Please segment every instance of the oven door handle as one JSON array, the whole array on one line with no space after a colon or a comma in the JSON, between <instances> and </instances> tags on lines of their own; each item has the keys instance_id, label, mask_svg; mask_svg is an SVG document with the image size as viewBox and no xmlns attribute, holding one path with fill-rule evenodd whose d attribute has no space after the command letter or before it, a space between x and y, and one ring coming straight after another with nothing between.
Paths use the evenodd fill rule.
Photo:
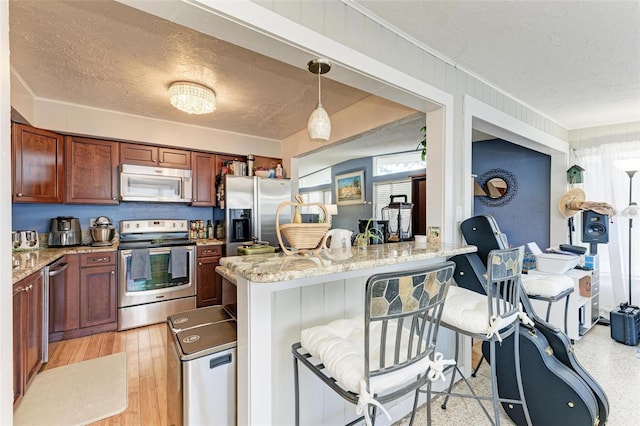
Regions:
<instances>
[{"instance_id":1,"label":"oven door handle","mask_svg":"<svg viewBox=\"0 0 640 426\"><path fill-rule=\"evenodd\" d=\"M149 249L150 255L161 254L170 254L172 248L168 247L157 247L155 248L151 248ZM127 256L131 254L134 249L125 249L127 250L122 250L120 251L123 256ZM195 246L189 245L191 246L186 246L186 251L192 253L194 250ZM183 246L174 246L177 247L185 247Z\"/></svg>"}]
</instances>

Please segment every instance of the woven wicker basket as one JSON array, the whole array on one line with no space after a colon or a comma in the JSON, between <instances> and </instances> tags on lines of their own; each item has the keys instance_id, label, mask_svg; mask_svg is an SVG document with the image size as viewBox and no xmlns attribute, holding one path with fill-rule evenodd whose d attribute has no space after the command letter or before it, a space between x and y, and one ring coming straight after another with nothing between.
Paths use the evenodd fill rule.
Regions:
<instances>
[{"instance_id":1,"label":"woven wicker basket","mask_svg":"<svg viewBox=\"0 0 640 426\"><path fill-rule=\"evenodd\" d=\"M280 246L285 254L290 255L296 253L316 253L320 251L326 238L326 234L330 227L330 223L292 223L280 224L280 213L282 209L292 206L298 208L305 206L318 206L323 210L324 214L325 220L329 217L325 206L320 203L314 203L304 204L300 195L296 195L296 199L299 203L288 202L284 202L279 205L276 214L276 232ZM283 234L289 244L290 248L295 249L295 251L290 250L283 242L282 236Z\"/></svg>"}]
</instances>

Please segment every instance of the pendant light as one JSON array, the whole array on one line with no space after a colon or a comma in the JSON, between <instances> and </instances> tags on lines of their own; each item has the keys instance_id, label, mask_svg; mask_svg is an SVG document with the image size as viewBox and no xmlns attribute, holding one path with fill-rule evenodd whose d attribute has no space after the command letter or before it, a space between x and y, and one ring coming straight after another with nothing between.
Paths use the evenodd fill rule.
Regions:
<instances>
[{"instance_id":1,"label":"pendant light","mask_svg":"<svg viewBox=\"0 0 640 426\"><path fill-rule=\"evenodd\" d=\"M327 142L329 139L331 131L331 124L329 116L323 107L321 101L321 74L327 73L331 68L331 64L328 59L321 58L310 60L307 65L310 72L318 75L318 103L316 108L312 113L308 121L308 131L311 141L320 143Z\"/></svg>"}]
</instances>

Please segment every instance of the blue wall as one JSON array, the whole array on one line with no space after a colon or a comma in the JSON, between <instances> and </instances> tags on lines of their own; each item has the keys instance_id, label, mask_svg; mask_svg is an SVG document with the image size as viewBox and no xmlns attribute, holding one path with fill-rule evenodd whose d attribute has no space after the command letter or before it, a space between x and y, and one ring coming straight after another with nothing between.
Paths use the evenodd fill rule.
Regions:
<instances>
[{"instance_id":1,"label":"blue wall","mask_svg":"<svg viewBox=\"0 0 640 426\"><path fill-rule=\"evenodd\" d=\"M99 205L51 204L28 204L14 203L12 209L12 230L34 229L39 232L49 232L50 219L59 216L72 216L80 219L82 229L86 231L89 227L89 219L99 216L108 216L117 228L120 220L145 219L185 219L192 220L196 219L209 220L224 220L224 214L220 209L209 207L193 207L183 204L128 202L124 202L118 205L103 206Z\"/></svg>"},{"instance_id":2,"label":"blue wall","mask_svg":"<svg viewBox=\"0 0 640 426\"><path fill-rule=\"evenodd\" d=\"M536 242L543 250L549 246L550 212L550 178L551 158L547 155L498 139L479 142L474 142L472 146L472 173L479 177L492 169L503 169L511 173L517 181L518 190L510 202L502 206L493 207L484 205L478 197L474 197L474 215L480 215L488 214L494 216L502 232L506 234L511 245L517 246L532 242Z\"/></svg>"},{"instance_id":3,"label":"blue wall","mask_svg":"<svg viewBox=\"0 0 640 426\"><path fill-rule=\"evenodd\" d=\"M347 161L332 166L332 182L335 182L335 176L357 171L364 170L364 182L365 198L366 204L348 205L338 207L338 215L332 218L332 228L348 229L354 231L354 235L358 233L358 220L372 218L373 183L372 176L373 176L372 157L362 158ZM335 184L332 183L332 202L336 204L336 197Z\"/></svg>"}]
</instances>

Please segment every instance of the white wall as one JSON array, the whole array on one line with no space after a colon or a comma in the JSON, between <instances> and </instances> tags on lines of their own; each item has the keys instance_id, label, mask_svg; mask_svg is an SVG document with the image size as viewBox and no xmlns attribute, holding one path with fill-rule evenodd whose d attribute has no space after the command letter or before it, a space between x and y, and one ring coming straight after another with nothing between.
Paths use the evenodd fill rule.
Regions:
<instances>
[{"instance_id":1,"label":"white wall","mask_svg":"<svg viewBox=\"0 0 640 426\"><path fill-rule=\"evenodd\" d=\"M11 247L8 236L11 229L11 179L10 106L9 99L10 83L9 70L8 1L0 1L0 183L0 235L6 235L0 239L0 294L0 324L4 324L0 329L0 425L12 425L13 413L13 328L9 325L13 323L12 310L12 291L11 282L12 270L10 260Z\"/></svg>"},{"instance_id":2,"label":"white wall","mask_svg":"<svg viewBox=\"0 0 640 426\"><path fill-rule=\"evenodd\" d=\"M640 121L633 122L579 129L569 131L569 142L571 147L575 149L596 146L608 143L623 142L628 142L640 140Z\"/></svg>"}]
</instances>

